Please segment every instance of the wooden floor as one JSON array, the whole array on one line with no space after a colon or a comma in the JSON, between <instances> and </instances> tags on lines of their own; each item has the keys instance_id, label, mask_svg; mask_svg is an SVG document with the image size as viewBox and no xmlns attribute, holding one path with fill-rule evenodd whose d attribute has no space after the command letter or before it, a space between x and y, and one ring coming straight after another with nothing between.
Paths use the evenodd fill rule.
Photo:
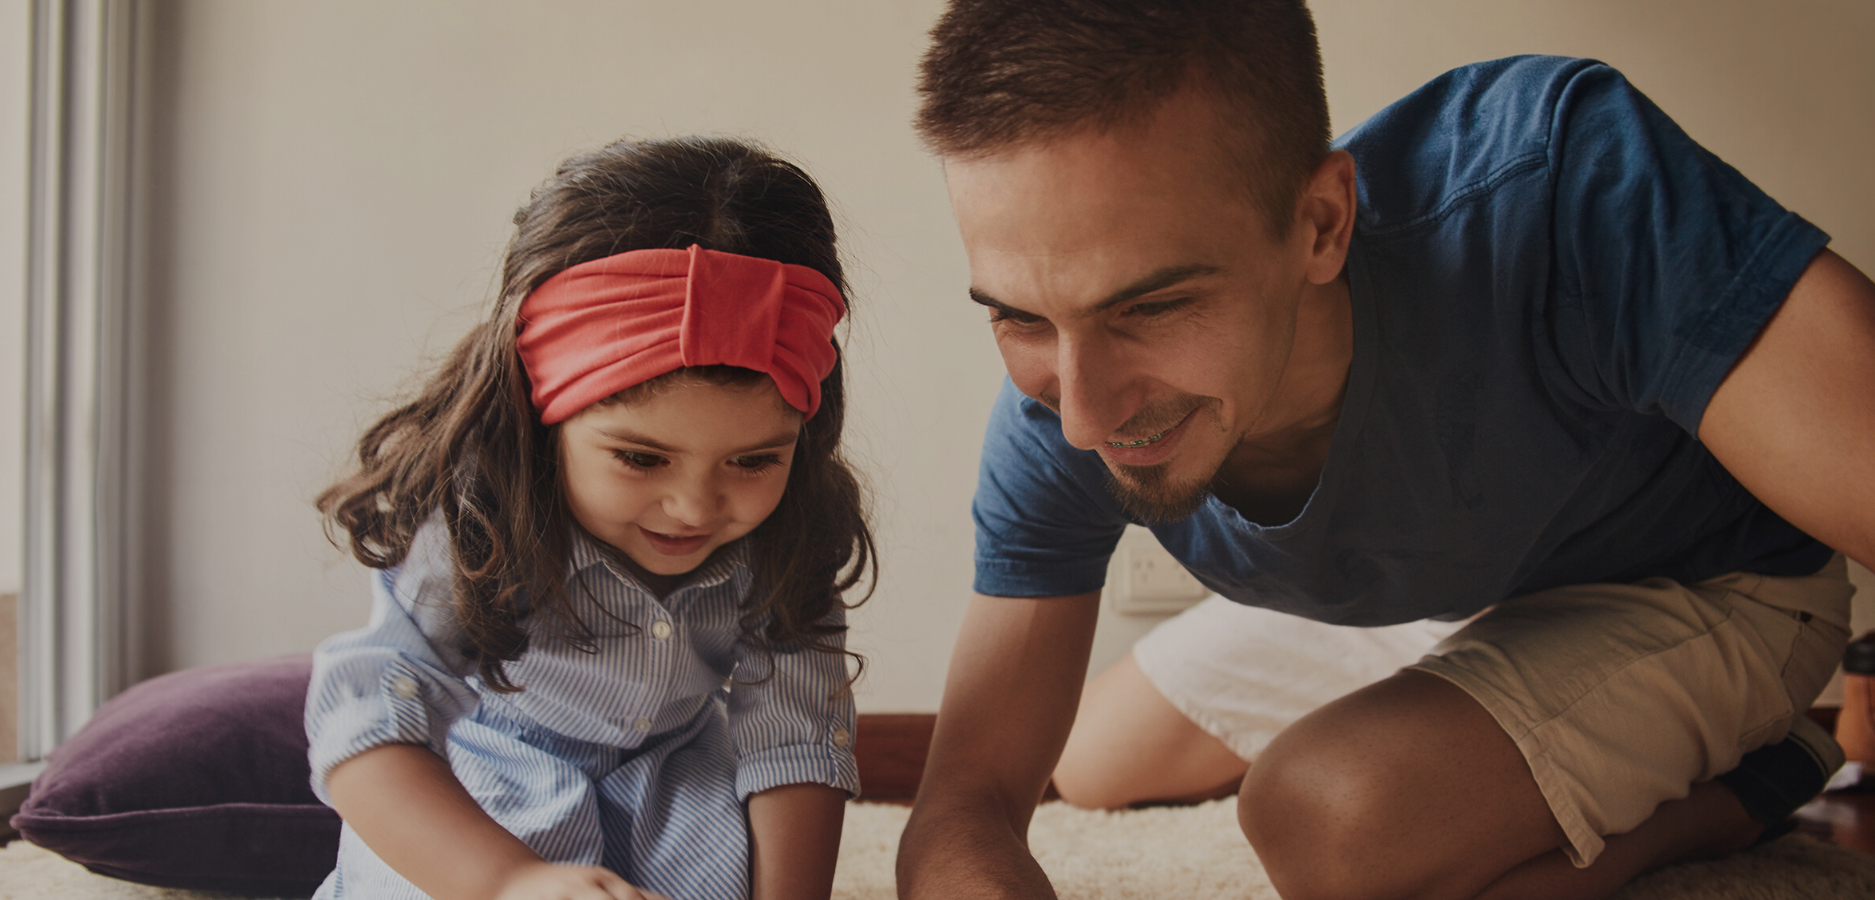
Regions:
<instances>
[{"instance_id":1,"label":"wooden floor","mask_svg":"<svg viewBox=\"0 0 1875 900\"><path fill-rule=\"evenodd\" d=\"M1875 855L1875 780L1866 780L1862 786L1826 794L1799 811L1796 816L1799 832L1852 849Z\"/></svg>"},{"instance_id":2,"label":"wooden floor","mask_svg":"<svg viewBox=\"0 0 1875 900\"><path fill-rule=\"evenodd\" d=\"M1875 772L1870 772L1857 787L1827 793L1803 808L1795 816L1800 833L1866 853L1875 854ZM1833 707L1814 707L1808 711L1809 717L1827 730L1833 731L1839 709Z\"/></svg>"},{"instance_id":3,"label":"wooden floor","mask_svg":"<svg viewBox=\"0 0 1875 900\"><path fill-rule=\"evenodd\" d=\"M902 715L865 715L859 716L857 742L859 770L867 801L909 803L915 795L936 717L928 714ZM1798 832L1875 856L1875 777L1870 777L1859 787L1827 794L1800 810L1796 816ZM1811 710L1811 717L1827 728L1833 727L1835 709Z\"/></svg>"}]
</instances>

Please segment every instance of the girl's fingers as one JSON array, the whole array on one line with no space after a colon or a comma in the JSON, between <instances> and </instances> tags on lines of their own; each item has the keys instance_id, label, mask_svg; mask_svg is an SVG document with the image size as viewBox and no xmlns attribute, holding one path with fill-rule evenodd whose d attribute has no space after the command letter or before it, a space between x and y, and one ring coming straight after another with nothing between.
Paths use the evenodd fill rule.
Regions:
<instances>
[{"instance_id":1,"label":"girl's fingers","mask_svg":"<svg viewBox=\"0 0 1875 900\"><path fill-rule=\"evenodd\" d=\"M668 900L655 892L639 890L615 873L602 867L541 863L531 867L501 892L499 900Z\"/></svg>"},{"instance_id":2,"label":"girl's fingers","mask_svg":"<svg viewBox=\"0 0 1875 900\"><path fill-rule=\"evenodd\" d=\"M633 886L615 873L607 869L593 868L592 872L598 885L606 891L613 900L670 900L662 895L650 890Z\"/></svg>"}]
</instances>

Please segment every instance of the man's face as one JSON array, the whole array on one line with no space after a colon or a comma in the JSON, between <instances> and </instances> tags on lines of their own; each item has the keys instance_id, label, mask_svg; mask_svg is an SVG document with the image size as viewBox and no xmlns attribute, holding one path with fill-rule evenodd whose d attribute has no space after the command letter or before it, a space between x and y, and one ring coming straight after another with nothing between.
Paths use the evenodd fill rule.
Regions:
<instances>
[{"instance_id":1,"label":"man's face","mask_svg":"<svg viewBox=\"0 0 1875 900\"><path fill-rule=\"evenodd\" d=\"M1014 146L983 157L945 159L948 187L971 268L973 298L990 308L995 337L1015 386L1060 413L1065 437L1074 447L1099 451L1128 507L1154 518L1176 518L1195 510L1227 456L1245 439L1290 425L1283 378L1295 340L1298 304L1306 287L1310 236L1299 227L1283 240L1275 239L1222 148L1208 102L1185 92L1143 121L1108 134L1084 132L1044 143Z\"/></svg>"}]
</instances>

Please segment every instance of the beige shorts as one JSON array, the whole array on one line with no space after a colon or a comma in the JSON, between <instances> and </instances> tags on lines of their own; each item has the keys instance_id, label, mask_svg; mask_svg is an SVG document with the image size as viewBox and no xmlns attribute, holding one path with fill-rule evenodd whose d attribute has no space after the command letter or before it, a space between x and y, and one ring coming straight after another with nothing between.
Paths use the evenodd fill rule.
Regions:
<instances>
[{"instance_id":1,"label":"beige shorts","mask_svg":"<svg viewBox=\"0 0 1875 900\"><path fill-rule=\"evenodd\" d=\"M1556 588L1508 600L1467 624L1412 667L1451 681L1481 703L1517 744L1570 844L1564 849L1579 867L1593 862L1604 846L1603 836L1628 832L1651 816L1657 804L1686 796L1691 786L1735 767L1744 753L1783 738L1794 716L1805 710L1830 680L1847 642L1852 587L1841 555L1812 577L1779 577L1736 573L1688 585L1656 578L1629 585L1594 584Z\"/></svg>"},{"instance_id":2,"label":"beige shorts","mask_svg":"<svg viewBox=\"0 0 1875 900\"><path fill-rule=\"evenodd\" d=\"M1516 742L1571 845L1565 851L1580 866L1600 855L1604 836L1632 830L1661 802L1686 796L1691 785L1733 768L1743 753L1782 738L1796 712L1808 707L1834 672L1848 636L1849 599L1853 591L1840 555L1815 576L1786 578L1736 573L1688 586L1661 579L1630 585L1582 585L1550 590L1507 601L1470 623L1422 622L1368 629L1326 625L1213 597L1163 623L1134 645L1134 656L1143 674L1173 706L1244 759L1254 759L1283 728L1318 707L1409 666L1446 678L1477 699Z\"/></svg>"}]
</instances>

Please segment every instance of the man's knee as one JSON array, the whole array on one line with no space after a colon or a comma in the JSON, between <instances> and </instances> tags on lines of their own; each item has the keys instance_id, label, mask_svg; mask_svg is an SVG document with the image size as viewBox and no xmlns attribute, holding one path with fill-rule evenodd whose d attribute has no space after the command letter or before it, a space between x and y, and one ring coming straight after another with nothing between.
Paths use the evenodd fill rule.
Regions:
<instances>
[{"instance_id":1,"label":"man's knee","mask_svg":"<svg viewBox=\"0 0 1875 900\"><path fill-rule=\"evenodd\" d=\"M1371 760L1333 746L1314 748L1312 752L1297 752L1279 742L1250 769L1239 795L1237 818L1280 895L1287 900L1307 900L1314 897L1355 898L1376 896L1386 885L1378 882L1357 862L1367 858L1376 841L1388 840L1374 825L1392 813L1385 804L1384 777Z\"/></svg>"},{"instance_id":2,"label":"man's knee","mask_svg":"<svg viewBox=\"0 0 1875 900\"><path fill-rule=\"evenodd\" d=\"M1481 707L1458 689L1430 675L1409 671L1349 695L1302 719L1276 739L1251 768L1240 795L1239 821L1280 894L1287 900L1318 897L1363 898L1430 894L1460 896L1480 889L1507 869L1560 845L1563 836L1516 746Z\"/></svg>"}]
</instances>

